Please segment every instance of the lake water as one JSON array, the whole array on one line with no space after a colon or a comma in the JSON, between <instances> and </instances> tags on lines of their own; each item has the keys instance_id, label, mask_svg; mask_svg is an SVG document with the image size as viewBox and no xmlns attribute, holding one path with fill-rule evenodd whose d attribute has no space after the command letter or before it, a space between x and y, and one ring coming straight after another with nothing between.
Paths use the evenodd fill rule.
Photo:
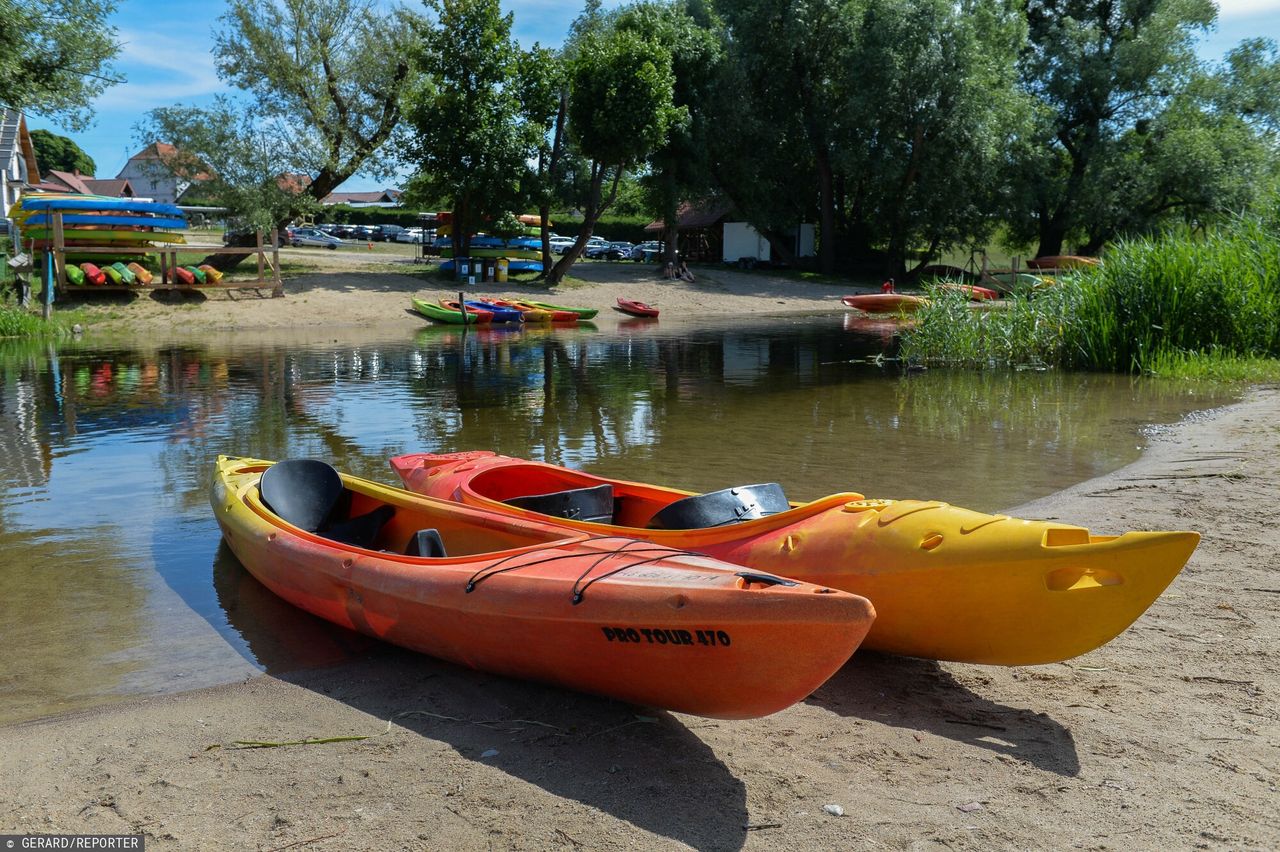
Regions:
<instances>
[{"instance_id":1,"label":"lake water","mask_svg":"<svg viewBox=\"0 0 1280 852\"><path fill-rule=\"evenodd\" d=\"M1229 400L1222 391L1126 377L1030 372L903 372L893 363L869 363L891 343L892 327L833 315L703 323L601 319L597 329L471 331L430 326L398 340L344 331L112 343L85 341L56 346L0 344L0 643L7 650L0 675L0 723L82 708L130 696L175 691L345 659L370 642L295 611L262 589L221 545L205 492L216 454L324 458L352 473L396 483L385 459L406 451L492 449L614 476L699 490L777 480L795 500L851 489L876 497L927 497L991 511L1009 507L1127 464L1139 454L1147 428Z\"/></svg>"}]
</instances>

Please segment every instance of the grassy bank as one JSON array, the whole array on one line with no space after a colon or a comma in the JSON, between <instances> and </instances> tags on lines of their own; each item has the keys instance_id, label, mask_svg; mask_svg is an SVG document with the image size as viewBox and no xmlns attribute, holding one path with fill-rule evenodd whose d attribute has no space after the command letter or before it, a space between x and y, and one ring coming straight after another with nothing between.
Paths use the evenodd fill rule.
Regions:
<instances>
[{"instance_id":1,"label":"grassy bank","mask_svg":"<svg viewBox=\"0 0 1280 852\"><path fill-rule=\"evenodd\" d=\"M46 322L39 316L9 300L2 300L0 304L0 338L40 338L56 336L60 333L61 326Z\"/></svg>"},{"instance_id":2,"label":"grassy bank","mask_svg":"<svg viewBox=\"0 0 1280 852\"><path fill-rule=\"evenodd\" d=\"M1243 218L1228 226L1200 235L1183 232L1123 242L1110 249L1101 267L1063 279L1048 289L1014 295L1006 310L973 311L957 298L935 298L903 336L902 355L916 362L973 366L1041 365L1093 370L1211 378L1270 379L1280 374L1280 234L1261 219Z\"/></svg>"}]
</instances>

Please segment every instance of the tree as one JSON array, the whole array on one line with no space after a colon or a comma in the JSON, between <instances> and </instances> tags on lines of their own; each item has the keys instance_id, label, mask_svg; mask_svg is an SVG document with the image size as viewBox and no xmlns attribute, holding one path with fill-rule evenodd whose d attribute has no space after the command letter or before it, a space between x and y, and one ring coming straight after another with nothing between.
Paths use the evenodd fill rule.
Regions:
<instances>
[{"instance_id":1,"label":"tree","mask_svg":"<svg viewBox=\"0 0 1280 852\"><path fill-rule=\"evenodd\" d=\"M712 97L717 64L721 56L721 44L714 13L700 0L686 0L678 3L645 2L623 9L615 25L620 29L649 34L671 53L673 78L672 103L683 113L682 120L671 123L666 139L648 157L648 168L642 182L652 212L664 222L664 262L673 264L676 260L678 229L678 207L683 200L703 196L713 188L706 158L708 133L714 129L709 126L708 99Z\"/></svg>"},{"instance_id":2,"label":"tree","mask_svg":"<svg viewBox=\"0 0 1280 852\"><path fill-rule=\"evenodd\" d=\"M81 149L72 139L38 128L30 133L37 162L43 171L56 170L69 172L78 171L84 175L95 175L96 166L92 158Z\"/></svg>"},{"instance_id":3,"label":"tree","mask_svg":"<svg viewBox=\"0 0 1280 852\"><path fill-rule=\"evenodd\" d=\"M255 128L251 140L273 140L278 168L269 169L277 176L286 171L302 171L309 181L295 208L281 215L273 225L281 225L331 192L357 172L384 174L390 161L381 150L400 122L400 96L410 71L408 51L416 17L403 9L386 10L373 0L232 0L215 40L219 77L250 95L248 101L223 101L215 109L236 128ZM154 112L139 130L140 142L169 142L189 157L209 164L230 162L239 150L236 141L201 126L209 111L180 106ZM228 198L249 200L262 175L255 170L251 182L230 192ZM236 256L218 255L208 261L224 269L239 262ZM272 204L246 211L232 208L231 213L255 218ZM221 150L205 149L214 142L231 146Z\"/></svg>"},{"instance_id":4,"label":"tree","mask_svg":"<svg viewBox=\"0 0 1280 852\"><path fill-rule=\"evenodd\" d=\"M1038 102L1033 140L1017 167L1025 203L1019 206L1011 230L1015 238L1036 239L1040 256L1060 254L1067 238L1081 236L1084 225L1099 207L1098 191L1105 189L1136 140L1126 137L1131 130L1141 131L1188 82L1196 68L1193 47L1195 33L1211 25L1217 14L1212 0L1030 0L1025 8L1030 41L1021 61L1022 85Z\"/></svg>"},{"instance_id":5,"label":"tree","mask_svg":"<svg viewBox=\"0 0 1280 852\"><path fill-rule=\"evenodd\" d=\"M575 241L546 276L550 285L558 284L582 252L601 213L613 202L622 176L666 141L669 128L687 114L672 103L674 81L670 51L653 39L629 30L610 26L607 30L587 32L580 40L569 68L570 88L567 105L567 130L578 153L588 162L585 196L582 200L583 222ZM603 190L607 179L610 186L607 196Z\"/></svg>"},{"instance_id":6,"label":"tree","mask_svg":"<svg viewBox=\"0 0 1280 852\"><path fill-rule=\"evenodd\" d=\"M838 259L874 265L887 274L901 274L909 256L921 248L927 256L989 230L1002 195L1002 151L1018 137L1022 105L1014 86L1013 60L1023 40L1023 23L1001 0L971 0L958 4L942 0L797 0L783 7L771 0L723 1L717 5L727 24L727 58L722 67L714 124L734 130L710 135L712 169L724 192L741 212L787 256L787 231L814 215L817 219L821 270L833 273Z\"/></svg>"},{"instance_id":7,"label":"tree","mask_svg":"<svg viewBox=\"0 0 1280 852\"><path fill-rule=\"evenodd\" d=\"M148 117L148 134L154 138L178 140L175 153L164 161L164 167L188 176L201 176L195 191L201 204L226 208L245 240L251 239L250 231L268 231L317 206L300 175L305 174L306 158L291 156L291 138L279 124L248 111L225 96L219 96L209 108L176 107L153 110ZM241 256L214 255L239 260Z\"/></svg>"},{"instance_id":8,"label":"tree","mask_svg":"<svg viewBox=\"0 0 1280 852\"><path fill-rule=\"evenodd\" d=\"M420 25L413 59L420 74L406 98L406 117L414 134L409 147L420 168L415 181L418 191L450 200L452 213L451 230L456 257L468 256L470 235L522 206L528 186L523 179L546 125L524 121L524 95L539 97L533 90L546 90L519 72L523 56L511 36L512 15L502 15L498 0L427 0L437 21Z\"/></svg>"},{"instance_id":9,"label":"tree","mask_svg":"<svg viewBox=\"0 0 1280 852\"><path fill-rule=\"evenodd\" d=\"M91 117L90 103L109 86L121 82L110 63L119 50L115 28L108 24L108 18L115 9L115 3L107 0L0 0L0 106L54 118L72 129L85 128Z\"/></svg>"}]
</instances>

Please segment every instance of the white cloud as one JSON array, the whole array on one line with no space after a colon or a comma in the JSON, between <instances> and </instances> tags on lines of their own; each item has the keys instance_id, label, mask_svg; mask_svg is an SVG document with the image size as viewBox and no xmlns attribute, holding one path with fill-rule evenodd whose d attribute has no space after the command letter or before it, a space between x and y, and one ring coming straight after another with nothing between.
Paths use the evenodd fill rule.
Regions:
<instances>
[{"instance_id":1,"label":"white cloud","mask_svg":"<svg viewBox=\"0 0 1280 852\"><path fill-rule=\"evenodd\" d=\"M127 82L110 88L96 101L98 109L130 108L142 111L155 107L169 105L218 92L226 88L217 76L211 50L211 38L188 35L177 37L153 30L122 30L118 36L122 46L115 65Z\"/></svg>"},{"instance_id":2,"label":"white cloud","mask_svg":"<svg viewBox=\"0 0 1280 852\"><path fill-rule=\"evenodd\" d=\"M1280 0L1218 0L1219 14L1221 18L1235 18L1252 17L1270 13L1280 16ZM1278 21L1275 28L1280 30L1280 21Z\"/></svg>"}]
</instances>

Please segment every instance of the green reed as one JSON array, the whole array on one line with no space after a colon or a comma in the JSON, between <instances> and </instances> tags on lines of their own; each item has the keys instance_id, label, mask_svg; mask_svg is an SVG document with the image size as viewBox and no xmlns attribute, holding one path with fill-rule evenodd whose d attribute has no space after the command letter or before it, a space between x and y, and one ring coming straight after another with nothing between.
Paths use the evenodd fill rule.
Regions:
<instances>
[{"instance_id":1,"label":"green reed","mask_svg":"<svg viewBox=\"0 0 1280 852\"><path fill-rule=\"evenodd\" d=\"M1280 231L1258 219L1246 217L1202 235L1181 230L1157 237L1131 239L1112 246L1100 267L1062 278L1048 288L1012 296L1006 310L976 311L951 298L934 299L929 307L917 313L917 324L903 335L902 354L913 361L977 366L1033 364L1095 370L1189 376L1271 375L1276 369L1265 362L1280 355ZM1203 365L1206 361L1219 362L1214 370Z\"/></svg>"},{"instance_id":2,"label":"green reed","mask_svg":"<svg viewBox=\"0 0 1280 852\"><path fill-rule=\"evenodd\" d=\"M48 336L53 332L40 317L23 308L18 304L4 300L0 300L0 338L32 338Z\"/></svg>"}]
</instances>

